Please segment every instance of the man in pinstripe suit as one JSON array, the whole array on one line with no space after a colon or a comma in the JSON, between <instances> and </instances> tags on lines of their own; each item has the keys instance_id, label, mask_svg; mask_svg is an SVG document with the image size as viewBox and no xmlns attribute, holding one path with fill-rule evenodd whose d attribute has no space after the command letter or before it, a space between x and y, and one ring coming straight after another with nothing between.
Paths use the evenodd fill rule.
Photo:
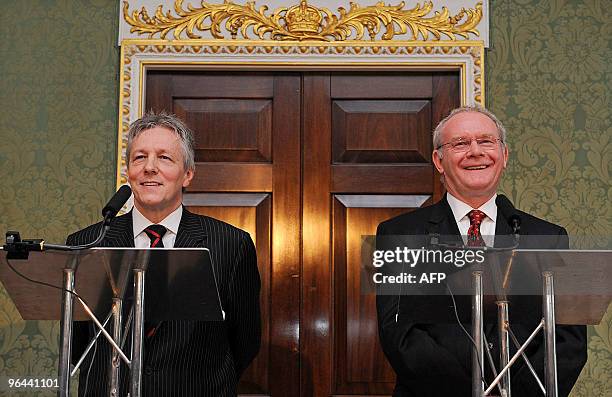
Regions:
<instances>
[{"instance_id":1,"label":"man in pinstripe suit","mask_svg":"<svg viewBox=\"0 0 612 397\"><path fill-rule=\"evenodd\" d=\"M235 396L239 378L259 350L261 334L259 299L260 282L254 245L248 233L216 219L191 213L182 206L182 194L193 178L194 164L193 135L183 122L171 115L150 113L130 125L126 155L128 162L128 178L134 194L134 208L129 213L115 219L109 231L100 245L108 247L205 247L210 249L218 284L221 301L226 314L225 321L217 323L194 321L167 321L145 329L142 392L144 396ZM99 338L82 367L79 384L79 396L108 396L108 367L112 348L105 339ZM73 357L78 358L93 334L94 329L89 322L76 322L74 330ZM97 224L68 236L68 244L75 245L93 241L101 226ZM126 366L121 369L121 395L125 396L129 390Z\"/></svg>"}]
</instances>

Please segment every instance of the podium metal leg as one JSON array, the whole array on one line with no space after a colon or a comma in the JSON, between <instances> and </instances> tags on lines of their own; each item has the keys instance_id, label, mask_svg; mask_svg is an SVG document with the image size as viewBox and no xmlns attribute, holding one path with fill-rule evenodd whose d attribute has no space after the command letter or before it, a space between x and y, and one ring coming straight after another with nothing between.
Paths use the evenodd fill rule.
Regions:
<instances>
[{"instance_id":1,"label":"podium metal leg","mask_svg":"<svg viewBox=\"0 0 612 397\"><path fill-rule=\"evenodd\" d=\"M538 375L532 365L525 353L523 352L521 355L526 365L536 381L541 390L544 396L545 394L546 396L546 391L544 386L538 376ZM511 338L516 348L519 349L521 348L521 345L518 340L513 333L511 329L509 329L510 335Z\"/></svg>"},{"instance_id":2,"label":"podium metal leg","mask_svg":"<svg viewBox=\"0 0 612 397\"><path fill-rule=\"evenodd\" d=\"M506 367L502 368L500 373L496 377L487 390L485 390L484 395L487 396L492 391L494 387L498 386L498 384L501 380L504 375L514 363L523 353L527 347L533 340L538 333L543 329L544 325L544 321L542 320L532 333L523 344L511 359Z\"/></svg>"},{"instance_id":3,"label":"podium metal leg","mask_svg":"<svg viewBox=\"0 0 612 397\"><path fill-rule=\"evenodd\" d=\"M557 378L556 345L555 336L555 313L553 272L543 272L543 311L544 323L545 345L545 375L546 397L558 397Z\"/></svg>"},{"instance_id":4,"label":"podium metal leg","mask_svg":"<svg viewBox=\"0 0 612 397\"><path fill-rule=\"evenodd\" d=\"M62 315L61 326L59 368L59 387L58 396L63 397L69 396L70 388L70 371L71 353L72 331L73 307L73 295L69 292L74 290L74 269L64 269L63 280L63 286L66 291L63 292L62 305Z\"/></svg>"},{"instance_id":5,"label":"podium metal leg","mask_svg":"<svg viewBox=\"0 0 612 397\"><path fill-rule=\"evenodd\" d=\"M72 368L70 376L72 377L75 376L77 371L87 356L90 351L97 342L97 338L98 339L102 332L98 329L93 339L89 342L85 350L76 364ZM112 310L111 310L102 324L103 327L106 327L112 316Z\"/></svg>"},{"instance_id":6,"label":"podium metal leg","mask_svg":"<svg viewBox=\"0 0 612 397\"><path fill-rule=\"evenodd\" d=\"M132 338L132 351L131 374L131 397L141 397L142 363L143 355L142 348L142 344L144 332L144 299L145 277L145 271L141 269L134 269L134 324Z\"/></svg>"},{"instance_id":7,"label":"podium metal leg","mask_svg":"<svg viewBox=\"0 0 612 397\"><path fill-rule=\"evenodd\" d=\"M476 348L472 350L472 397L482 397L484 389L482 366L484 362L484 357L483 338L484 334L483 321L483 299L482 272L478 271L472 273L473 294L472 299L472 335L476 345Z\"/></svg>"},{"instance_id":8,"label":"podium metal leg","mask_svg":"<svg viewBox=\"0 0 612 397\"><path fill-rule=\"evenodd\" d=\"M508 364L510 360L510 351L509 322L509 318L508 301L497 301L498 311L498 327L500 346L500 367L505 368ZM503 376L501 381L502 397L511 397L511 383L510 370L509 368Z\"/></svg>"},{"instance_id":9,"label":"podium metal leg","mask_svg":"<svg viewBox=\"0 0 612 397\"><path fill-rule=\"evenodd\" d=\"M113 349L111 360L109 364L109 385L110 397L115 397L119 395L120 370L121 364L119 352L117 350ZM122 300L114 297L112 306L113 324L113 338L116 343L120 345L122 336Z\"/></svg>"}]
</instances>

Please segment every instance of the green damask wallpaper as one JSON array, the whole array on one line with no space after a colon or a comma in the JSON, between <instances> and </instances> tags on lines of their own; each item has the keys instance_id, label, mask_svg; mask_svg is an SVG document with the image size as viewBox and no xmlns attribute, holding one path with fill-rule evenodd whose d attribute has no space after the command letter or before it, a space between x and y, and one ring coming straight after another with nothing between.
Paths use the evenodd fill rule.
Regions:
<instances>
[{"instance_id":1,"label":"green damask wallpaper","mask_svg":"<svg viewBox=\"0 0 612 397\"><path fill-rule=\"evenodd\" d=\"M565 226L570 234L574 247L601 248L606 244L602 236L612 236L612 187L610 183L612 164L612 14L609 0L547 0L491 0L491 48L486 55L486 97L488 107L499 116L508 129L511 154L509 165L500 188L514 201L517 207ZM573 397L612 396L612 310L609 310L602 324L589 328L589 360L572 392Z\"/></svg>"},{"instance_id":2,"label":"green damask wallpaper","mask_svg":"<svg viewBox=\"0 0 612 397\"><path fill-rule=\"evenodd\" d=\"M3 236L7 229L18 230L26 237L43 237L54 242L63 242L67 234L96 220L100 209L114 190L115 180L119 50L116 45L118 26L118 2L114 0L2 0L0 7L0 167L0 230ZM58 352L59 327L55 321L23 322L2 287L0 293L0 376L55 375ZM7 392L5 386L0 384L0 395L16 395Z\"/></svg>"},{"instance_id":3,"label":"green damask wallpaper","mask_svg":"<svg viewBox=\"0 0 612 397\"><path fill-rule=\"evenodd\" d=\"M51 241L62 241L68 233L96 220L100 209L115 187L117 97L119 52L116 46L118 2L113 0L3 0L0 9L0 147L0 230L17 229L26 237L44 236ZM566 226L576 246L601 246L605 241L586 237L612 235L612 189L610 182L612 151L612 13L608 0L491 0L491 47L486 56L486 84L487 104L508 125L511 160L501 188L520 208ZM23 322L3 289L0 289L0 376L54 375L58 351L58 325L53 322ZM612 313L608 313L601 325L589 328L589 361L572 393L574 397L604 396L612 393ZM0 386L0 395L7 395Z\"/></svg>"}]
</instances>

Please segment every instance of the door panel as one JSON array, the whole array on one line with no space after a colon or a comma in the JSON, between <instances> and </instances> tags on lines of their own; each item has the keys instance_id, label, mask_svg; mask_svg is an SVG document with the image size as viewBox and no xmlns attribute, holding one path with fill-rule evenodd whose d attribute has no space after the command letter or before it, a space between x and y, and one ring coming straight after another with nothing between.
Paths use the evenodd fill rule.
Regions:
<instances>
[{"instance_id":1,"label":"door panel","mask_svg":"<svg viewBox=\"0 0 612 397\"><path fill-rule=\"evenodd\" d=\"M190 211L202 215L206 215L227 222L248 232L253 240L257 252L259 272L261 279L261 319L270 319L270 301L264 298L270 296L270 281L271 277L269 264L270 260L271 235L270 230L271 198L269 194L218 194L214 193L194 194L187 193L184 197L184 204L188 206ZM269 321L262 321L262 343L260 352L243 376L241 383L241 392L256 393L266 393L265 386L269 383L268 370L270 346L270 325Z\"/></svg>"},{"instance_id":2,"label":"door panel","mask_svg":"<svg viewBox=\"0 0 612 397\"><path fill-rule=\"evenodd\" d=\"M173 104L174 112L189 125L197 125L206 126L207 130L199 131L194 138L197 143L195 149L196 161L243 162L271 162L272 118L273 104L271 99L176 99ZM210 133L221 131L224 133Z\"/></svg>"},{"instance_id":3,"label":"door panel","mask_svg":"<svg viewBox=\"0 0 612 397\"><path fill-rule=\"evenodd\" d=\"M194 177L189 191L216 192L272 192L274 167L270 164L253 163L253 164L222 162L204 162L202 163L196 163Z\"/></svg>"},{"instance_id":4,"label":"door panel","mask_svg":"<svg viewBox=\"0 0 612 397\"><path fill-rule=\"evenodd\" d=\"M395 163L381 164L366 165L362 164L346 165L335 164L331 166L333 177L331 183L331 191L336 192L351 192L358 193L362 191L364 186L368 186L367 193L418 193L431 191L434 187L434 181L431 177L432 173L432 169L431 165L425 164L410 164L410 166L399 165ZM413 184L409 182L419 180L418 184Z\"/></svg>"},{"instance_id":5,"label":"door panel","mask_svg":"<svg viewBox=\"0 0 612 397\"><path fill-rule=\"evenodd\" d=\"M426 163L431 153L431 140L425 140L421 135L410 132L425 130L430 127L431 113L430 102L421 100L335 100L332 105L333 109L332 114L333 124L332 133L333 147L332 154L334 163L382 163L399 162Z\"/></svg>"},{"instance_id":6,"label":"door panel","mask_svg":"<svg viewBox=\"0 0 612 397\"><path fill-rule=\"evenodd\" d=\"M300 75L294 74L152 71L147 74L146 108L171 112L182 118L195 133L196 170L194 178L184 197L184 202L192 211L222 220L248 231L255 242L261 279L262 345L259 354L243 376L239 388L240 393L282 396L299 394L299 311L294 308L299 301L300 227ZM281 372L284 376L272 376Z\"/></svg>"},{"instance_id":7,"label":"door panel","mask_svg":"<svg viewBox=\"0 0 612 397\"><path fill-rule=\"evenodd\" d=\"M361 257L361 240L363 235L372 235L381 221L430 203L441 195L438 176L431 161L431 130L450 109L459 105L459 95L452 87L457 87L458 77L452 73L377 74L373 73L308 73L303 76L303 154L303 243L301 339L301 359L303 371L302 396L357 395L363 396L391 394L395 383L395 375L385 358L378 342L375 295L363 292Z\"/></svg>"},{"instance_id":8,"label":"door panel","mask_svg":"<svg viewBox=\"0 0 612 397\"><path fill-rule=\"evenodd\" d=\"M331 98L361 99L402 98L408 98L415 99L424 98L428 99L432 98L433 89L432 80L436 76L429 73L400 72L384 73L335 73L331 76L332 80L330 90Z\"/></svg>"},{"instance_id":9,"label":"door panel","mask_svg":"<svg viewBox=\"0 0 612 397\"><path fill-rule=\"evenodd\" d=\"M335 352L334 362L336 363L335 394L390 394L395 380L395 374L386 360L378 342L378 336L375 294L367 290L365 277L371 275L374 269L365 266L368 261L362 261L362 237L375 234L377 225L384 220L419 207L430 200L430 195L333 195L333 237L335 332Z\"/></svg>"}]
</instances>

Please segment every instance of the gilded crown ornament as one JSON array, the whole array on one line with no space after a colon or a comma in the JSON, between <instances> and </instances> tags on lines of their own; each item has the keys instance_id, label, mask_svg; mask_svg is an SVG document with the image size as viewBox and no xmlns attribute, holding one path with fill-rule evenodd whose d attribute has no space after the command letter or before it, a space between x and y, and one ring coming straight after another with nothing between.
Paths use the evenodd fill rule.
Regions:
<instances>
[{"instance_id":1,"label":"gilded crown ornament","mask_svg":"<svg viewBox=\"0 0 612 397\"><path fill-rule=\"evenodd\" d=\"M182 0L175 0L174 9L176 17L169 11L164 13L162 4L158 6L152 18L144 7L139 11L130 12L128 2L124 0L123 13L125 21L131 26L131 33L148 34L151 39L156 35L164 40L172 30L174 39L180 40L183 33L190 39L202 38L196 32L209 31L215 39L224 39L223 27L235 40L239 35L245 39L250 39L251 33L260 39L285 40L309 40L328 41L363 40L366 30L370 40L375 40L380 32L382 40L391 40L395 35L406 34L410 28L413 40L428 40L432 35L435 40L440 40L444 36L451 40L456 40L458 36L468 39L470 35L478 36L479 32L476 28L482 18L482 3L478 2L473 9L462 8L457 15L451 16L447 8L443 7L429 16L433 8L432 1L425 1L422 7L419 2L412 9L404 9L405 3L401 2L397 5L385 5L382 1L372 6L363 7L351 1L349 10L340 7L336 16L328 8L319 8L309 5L306 0L301 0L299 4L288 8L278 8L267 16L268 7L264 5L256 9L254 0L242 5L226 0L219 4L212 4L202 1L200 7L195 7L190 4L184 9Z\"/></svg>"},{"instance_id":2,"label":"gilded crown ornament","mask_svg":"<svg viewBox=\"0 0 612 397\"><path fill-rule=\"evenodd\" d=\"M320 11L316 8L308 5L306 0L302 0L299 5L291 7L286 11L285 18L287 30L292 33L305 33L316 34L319 30L323 18Z\"/></svg>"}]
</instances>

